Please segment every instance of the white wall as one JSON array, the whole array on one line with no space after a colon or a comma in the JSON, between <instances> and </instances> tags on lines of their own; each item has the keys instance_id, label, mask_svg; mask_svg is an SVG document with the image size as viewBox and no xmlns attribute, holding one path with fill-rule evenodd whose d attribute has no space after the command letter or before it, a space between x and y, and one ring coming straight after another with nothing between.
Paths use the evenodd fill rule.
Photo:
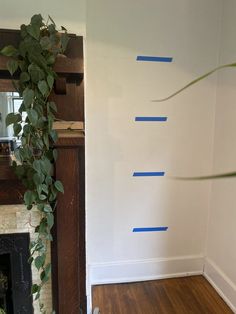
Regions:
<instances>
[{"instance_id":1,"label":"white wall","mask_svg":"<svg viewBox=\"0 0 236 314\"><path fill-rule=\"evenodd\" d=\"M231 304L231 306L236 313L236 252L235 248L236 238L236 201L235 197L236 183L236 178L213 181L212 185L211 208L209 224L207 251L207 261L205 270L207 275L212 281L221 291ZM236 148L235 143L236 125L235 121L236 111L236 103L235 105L236 93L235 85L236 77L236 69L227 69L219 73L218 78L215 128L214 157L213 173L221 173L235 171L236 167ZM236 44L235 40L236 18L236 2L233 0L224 1L221 38L220 64L228 63L236 61Z\"/></svg>"},{"instance_id":2,"label":"white wall","mask_svg":"<svg viewBox=\"0 0 236 314\"><path fill-rule=\"evenodd\" d=\"M234 147L234 116L235 110L233 81L236 74L232 71L223 72L219 77L218 85L216 121L213 116L216 99L214 76L166 103L150 103L151 99L162 98L218 63L218 45L222 2L224 9L220 62L235 61L236 49L234 38L236 4L234 0L187 0L109 1L101 0L35 1L23 0L19 1L2 1L0 14L0 28L18 28L21 23L26 23L34 13L41 13L46 17L49 13L59 26L64 25L71 32L86 36L86 100L87 244L90 283L158 278L167 275L201 272L204 264L206 232L211 188L211 182L182 182L159 178L132 178L133 171L165 171L167 176L176 175L200 175L212 172L214 123L216 123L214 158L214 172L233 170L236 151ZM206 274L227 296L235 306L235 251L231 243L235 243L234 179L213 182L208 238ZM135 60L137 55L172 56L174 60L173 64L151 63L139 63ZM169 226L167 233L134 234L131 229L138 226ZM134 116L168 116L167 123L134 123Z\"/></svg>"},{"instance_id":3,"label":"white wall","mask_svg":"<svg viewBox=\"0 0 236 314\"><path fill-rule=\"evenodd\" d=\"M171 180L167 178L132 178L133 171L165 171L167 176L177 175L184 176L198 175L210 173L212 169L214 110L216 92L215 77L211 78L170 101L165 103L153 103L149 100L163 97L181 87L190 80L218 64L219 26L221 11L221 1L211 0L187 0L174 1L170 0L128 1L99 1L87 0L87 41L86 45L87 75L86 101L87 215L87 246L90 283L113 282L157 278L169 275L202 272L210 194L210 182L183 182ZM175 59L172 64L152 63L137 63L136 55L171 56ZM134 123L135 116L168 116L168 123ZM153 226L169 226L168 231L163 233L132 233L132 227L150 227Z\"/></svg>"},{"instance_id":4,"label":"white wall","mask_svg":"<svg viewBox=\"0 0 236 314\"><path fill-rule=\"evenodd\" d=\"M62 25L66 27L69 32L75 33L79 35L85 35L86 5L86 0L69 0L65 1L57 0L39 0L29 0L11 1L1 0L0 19L0 28L19 29L20 24L26 24L29 22L32 15L41 13L46 20L49 14L53 18L58 26L59 27Z\"/></svg>"}]
</instances>

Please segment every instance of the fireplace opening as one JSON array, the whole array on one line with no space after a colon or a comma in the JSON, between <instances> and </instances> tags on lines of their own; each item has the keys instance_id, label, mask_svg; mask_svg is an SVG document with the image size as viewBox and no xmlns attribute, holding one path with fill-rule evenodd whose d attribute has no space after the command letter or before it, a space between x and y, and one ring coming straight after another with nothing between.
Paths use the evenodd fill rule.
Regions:
<instances>
[{"instance_id":1,"label":"fireplace opening","mask_svg":"<svg viewBox=\"0 0 236 314\"><path fill-rule=\"evenodd\" d=\"M12 286L11 267L10 254L3 254L1 255L0 256L0 309L3 309L5 313L13 314L13 307L12 290Z\"/></svg>"},{"instance_id":2,"label":"fireplace opening","mask_svg":"<svg viewBox=\"0 0 236 314\"><path fill-rule=\"evenodd\" d=\"M29 233L19 233L15 234L4 234L0 235L0 308L7 314L33 314L33 309L31 291L32 282L31 265L27 262L30 256L29 249L29 241L30 243Z\"/></svg>"}]
</instances>

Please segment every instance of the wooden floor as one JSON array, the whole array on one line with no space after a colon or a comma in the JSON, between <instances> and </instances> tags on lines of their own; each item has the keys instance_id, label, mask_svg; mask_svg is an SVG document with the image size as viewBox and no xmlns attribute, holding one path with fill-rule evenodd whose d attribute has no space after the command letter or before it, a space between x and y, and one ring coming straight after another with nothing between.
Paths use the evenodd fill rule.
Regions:
<instances>
[{"instance_id":1,"label":"wooden floor","mask_svg":"<svg viewBox=\"0 0 236 314\"><path fill-rule=\"evenodd\" d=\"M93 307L99 307L101 314L224 314L233 313L213 288L203 276L195 276L189 277L152 281L122 284L102 285L93 287Z\"/></svg>"}]
</instances>

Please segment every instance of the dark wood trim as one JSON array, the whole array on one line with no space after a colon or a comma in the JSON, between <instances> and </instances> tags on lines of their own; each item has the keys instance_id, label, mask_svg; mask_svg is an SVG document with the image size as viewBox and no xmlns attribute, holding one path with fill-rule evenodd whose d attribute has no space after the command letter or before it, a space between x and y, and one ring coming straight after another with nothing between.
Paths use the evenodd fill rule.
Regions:
<instances>
[{"instance_id":1,"label":"dark wood trim","mask_svg":"<svg viewBox=\"0 0 236 314\"><path fill-rule=\"evenodd\" d=\"M52 244L52 267L53 277L52 279L54 308L57 314L86 314L86 280L85 247L85 171L84 140L83 133L79 135L72 131L71 133L60 137L56 146L58 150L58 160L56 164L55 177L63 182L65 190L65 195L59 194L55 217L55 225L53 230L54 240ZM59 88L59 94L53 91L50 97L57 104L58 110L57 118L62 120L73 121L84 121L84 98L83 69L83 38L74 35L70 35L70 41L65 56L58 56L54 69L62 80L66 83L66 87ZM8 165L8 168L2 169L5 180L0 180L0 203L11 204L22 202L23 188L16 179ZM6 66L7 58L0 56L0 90L7 91L12 91L12 84L9 75L6 70ZM0 49L6 45L12 44L17 47L19 43L19 31L5 30L0 30Z\"/></svg>"},{"instance_id":2,"label":"dark wood trim","mask_svg":"<svg viewBox=\"0 0 236 314\"><path fill-rule=\"evenodd\" d=\"M11 158L9 157L0 157L0 180L17 180L17 178L13 171L11 167Z\"/></svg>"},{"instance_id":3,"label":"dark wood trim","mask_svg":"<svg viewBox=\"0 0 236 314\"><path fill-rule=\"evenodd\" d=\"M16 91L16 90L12 82L12 79L0 79L0 92L11 92Z\"/></svg>"},{"instance_id":4,"label":"dark wood trim","mask_svg":"<svg viewBox=\"0 0 236 314\"><path fill-rule=\"evenodd\" d=\"M75 314L80 313L80 308L86 314L86 302L85 243L85 180L84 171L85 167L84 162L84 147L82 142L83 138L60 138L57 145L58 153L58 159L56 165L56 177L63 182L65 191L64 195L59 195L58 199L58 203L56 211L56 227L54 231L54 236L57 240L52 243L52 261L55 266L53 272L54 289L53 290L55 308L58 314ZM57 284L57 289L54 288Z\"/></svg>"},{"instance_id":5,"label":"dark wood trim","mask_svg":"<svg viewBox=\"0 0 236 314\"><path fill-rule=\"evenodd\" d=\"M23 194L24 196L25 189L18 180L0 180L0 205L6 205L19 204L23 204Z\"/></svg>"},{"instance_id":6,"label":"dark wood trim","mask_svg":"<svg viewBox=\"0 0 236 314\"><path fill-rule=\"evenodd\" d=\"M11 167L11 161L9 156L9 158L5 157L1 157L0 160L0 205L17 204L22 204L23 202L23 197L25 190L24 186L23 186L14 173L12 168Z\"/></svg>"}]
</instances>

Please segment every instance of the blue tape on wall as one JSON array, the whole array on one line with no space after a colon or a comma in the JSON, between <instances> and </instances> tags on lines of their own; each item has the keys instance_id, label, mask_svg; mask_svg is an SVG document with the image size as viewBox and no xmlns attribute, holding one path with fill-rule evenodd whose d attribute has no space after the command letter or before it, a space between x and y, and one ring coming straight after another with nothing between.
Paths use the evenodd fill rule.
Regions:
<instances>
[{"instance_id":1,"label":"blue tape on wall","mask_svg":"<svg viewBox=\"0 0 236 314\"><path fill-rule=\"evenodd\" d=\"M133 175L135 177L144 177L148 176L146 177L155 176L164 176L165 174L165 172L134 172Z\"/></svg>"},{"instance_id":2,"label":"blue tape on wall","mask_svg":"<svg viewBox=\"0 0 236 314\"><path fill-rule=\"evenodd\" d=\"M145 227L143 228L133 228L133 232L158 232L167 231L168 229L168 227Z\"/></svg>"},{"instance_id":3,"label":"blue tape on wall","mask_svg":"<svg viewBox=\"0 0 236 314\"><path fill-rule=\"evenodd\" d=\"M156 62L168 62L168 63L173 61L173 58L171 57L166 57L150 56L137 56L137 59L135 60L140 61Z\"/></svg>"},{"instance_id":4,"label":"blue tape on wall","mask_svg":"<svg viewBox=\"0 0 236 314\"><path fill-rule=\"evenodd\" d=\"M167 117L135 117L135 121L140 122L163 122L167 121Z\"/></svg>"}]
</instances>

